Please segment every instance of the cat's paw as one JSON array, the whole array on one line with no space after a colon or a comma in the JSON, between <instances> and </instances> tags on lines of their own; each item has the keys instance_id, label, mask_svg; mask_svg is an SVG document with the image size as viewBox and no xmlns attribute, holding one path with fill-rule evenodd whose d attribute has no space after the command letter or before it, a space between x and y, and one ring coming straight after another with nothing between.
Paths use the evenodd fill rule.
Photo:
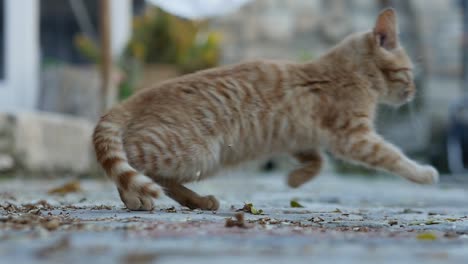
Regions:
<instances>
[{"instance_id":1,"label":"cat's paw","mask_svg":"<svg viewBox=\"0 0 468 264\"><path fill-rule=\"evenodd\" d=\"M311 171L309 167L305 167L307 168L301 168L291 172L288 176L287 183L289 187L294 188L298 188L312 179L317 176L319 170L317 170Z\"/></svg>"},{"instance_id":2,"label":"cat's paw","mask_svg":"<svg viewBox=\"0 0 468 264\"><path fill-rule=\"evenodd\" d=\"M119 190L120 197L122 201L129 210L136 211L150 211L154 209L154 205L152 197L148 196L149 197L144 197L135 193L125 192Z\"/></svg>"},{"instance_id":3,"label":"cat's paw","mask_svg":"<svg viewBox=\"0 0 468 264\"><path fill-rule=\"evenodd\" d=\"M203 201L201 205L200 204L200 209L203 210L215 211L219 209L219 202L213 195L203 196Z\"/></svg>"},{"instance_id":4,"label":"cat's paw","mask_svg":"<svg viewBox=\"0 0 468 264\"><path fill-rule=\"evenodd\" d=\"M438 183L439 179L439 174L437 170L433 167L428 165L423 165L418 171L418 176L414 181L421 184L434 184Z\"/></svg>"},{"instance_id":5,"label":"cat's paw","mask_svg":"<svg viewBox=\"0 0 468 264\"><path fill-rule=\"evenodd\" d=\"M302 171L292 171L288 176L287 183L289 187L293 188L297 188L304 184L304 183L308 181L307 177L306 173L305 175Z\"/></svg>"}]
</instances>

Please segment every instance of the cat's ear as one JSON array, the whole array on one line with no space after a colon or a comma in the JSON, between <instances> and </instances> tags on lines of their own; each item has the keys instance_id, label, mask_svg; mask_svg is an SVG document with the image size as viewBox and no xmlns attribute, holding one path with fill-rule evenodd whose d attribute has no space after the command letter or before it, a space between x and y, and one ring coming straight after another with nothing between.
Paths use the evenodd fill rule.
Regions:
<instances>
[{"instance_id":1,"label":"cat's ear","mask_svg":"<svg viewBox=\"0 0 468 264\"><path fill-rule=\"evenodd\" d=\"M396 11L392 8L387 8L380 13L377 19L377 21L373 31L374 37L378 45L383 48L387 50L392 50L398 47L399 45L398 33L399 29L398 28Z\"/></svg>"}]
</instances>

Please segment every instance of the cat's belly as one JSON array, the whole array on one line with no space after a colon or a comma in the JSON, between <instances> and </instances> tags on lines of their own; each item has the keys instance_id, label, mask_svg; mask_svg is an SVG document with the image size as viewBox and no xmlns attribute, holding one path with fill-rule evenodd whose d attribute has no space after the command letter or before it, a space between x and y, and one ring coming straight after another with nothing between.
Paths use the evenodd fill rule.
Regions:
<instances>
[{"instance_id":1,"label":"cat's belly","mask_svg":"<svg viewBox=\"0 0 468 264\"><path fill-rule=\"evenodd\" d=\"M202 145L194 144L186 148L182 148L172 152L169 148L160 150L152 149L148 147L141 148L146 149L145 156L132 149L136 149L130 144L126 146L129 162L133 167L154 179L168 179L175 180L179 182L188 182L197 181L214 175L223 166L219 160L220 154L219 144L216 142L206 142Z\"/></svg>"},{"instance_id":2,"label":"cat's belly","mask_svg":"<svg viewBox=\"0 0 468 264\"><path fill-rule=\"evenodd\" d=\"M255 141L256 140L237 141L236 143L226 144L221 144L219 148L220 152L219 160L221 166L233 166L238 165L244 162L252 161L282 153L292 153L304 149L308 149L312 148L304 146L314 146L313 142L308 144L304 141L298 140L294 138L283 137L275 138L270 138L266 137Z\"/></svg>"},{"instance_id":3,"label":"cat's belly","mask_svg":"<svg viewBox=\"0 0 468 264\"><path fill-rule=\"evenodd\" d=\"M179 182L189 182L198 181L213 176L223 168L235 166L247 161L251 161L267 155L272 154L269 148L254 147L241 143L229 145L225 143L221 140L212 139L206 140L201 144L192 144L188 147L179 150L174 154L168 149L164 149L160 152L155 148L150 148L148 141L141 149L146 150L145 155L141 154L134 145L127 143L126 149L129 163L138 170L155 179L168 179L175 180Z\"/></svg>"},{"instance_id":4,"label":"cat's belly","mask_svg":"<svg viewBox=\"0 0 468 264\"><path fill-rule=\"evenodd\" d=\"M298 136L271 130L252 130L241 133L233 129L230 133L220 134L213 136L195 136L190 130L178 129L170 127L150 127L138 130L133 130L127 133L124 142L124 147L130 164L136 169L153 178L172 179L181 182L197 181L212 176L224 167L234 166L246 161L254 160L278 153L291 152L305 145L305 139Z\"/></svg>"}]
</instances>

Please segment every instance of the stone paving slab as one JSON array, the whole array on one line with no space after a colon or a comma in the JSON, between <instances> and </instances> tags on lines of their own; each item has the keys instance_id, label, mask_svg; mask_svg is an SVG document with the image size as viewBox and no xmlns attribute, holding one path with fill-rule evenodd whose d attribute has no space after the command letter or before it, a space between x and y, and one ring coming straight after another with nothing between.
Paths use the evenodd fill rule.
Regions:
<instances>
[{"instance_id":1,"label":"stone paving slab","mask_svg":"<svg viewBox=\"0 0 468 264\"><path fill-rule=\"evenodd\" d=\"M375 178L323 175L316 180L298 189L287 188L282 173L253 175L247 172L237 172L190 186L201 194L213 194L220 199L221 207L218 212L191 211L178 205L166 197L158 200L157 207L153 212L129 212L122 207L115 189L109 182L90 180L80 181L82 191L61 196L47 194L49 189L62 185L66 180L35 181L27 180L16 180L0 181L0 263L230 263L246 262L267 263L303 262L348 263L464 263L468 257L468 186L462 183L433 186L420 186L392 177L379 177ZM226 219L235 219L235 215L242 213L244 217L243 227L226 227ZM246 203L253 203L255 208L263 210L263 214L255 215L248 212L238 212ZM304 208L291 208L291 200L298 201Z\"/></svg>"}]
</instances>

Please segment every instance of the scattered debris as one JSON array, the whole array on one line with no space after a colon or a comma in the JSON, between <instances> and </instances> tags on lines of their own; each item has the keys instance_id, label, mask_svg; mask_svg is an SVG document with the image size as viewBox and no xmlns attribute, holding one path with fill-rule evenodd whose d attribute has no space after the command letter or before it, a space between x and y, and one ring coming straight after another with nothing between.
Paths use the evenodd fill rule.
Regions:
<instances>
[{"instance_id":1,"label":"scattered debris","mask_svg":"<svg viewBox=\"0 0 468 264\"><path fill-rule=\"evenodd\" d=\"M230 227L248 228L248 227L245 223L244 218L244 214L242 213L237 213L234 215L235 219L230 218L226 218L225 227L231 228Z\"/></svg>"},{"instance_id":2,"label":"scattered debris","mask_svg":"<svg viewBox=\"0 0 468 264\"><path fill-rule=\"evenodd\" d=\"M408 208L404 209L401 213L400 211L400 214L421 214L424 212L416 210Z\"/></svg>"},{"instance_id":3,"label":"scattered debris","mask_svg":"<svg viewBox=\"0 0 468 264\"><path fill-rule=\"evenodd\" d=\"M290 202L290 206L293 208L304 208L304 206L300 204L300 203L295 200L291 200Z\"/></svg>"},{"instance_id":4,"label":"scattered debris","mask_svg":"<svg viewBox=\"0 0 468 264\"><path fill-rule=\"evenodd\" d=\"M311 214L316 213L316 212L308 210L283 210L282 212L285 214L296 214L294 215L301 214L307 214L307 215Z\"/></svg>"},{"instance_id":5,"label":"scattered debris","mask_svg":"<svg viewBox=\"0 0 468 264\"><path fill-rule=\"evenodd\" d=\"M77 180L73 180L59 187L54 188L48 191L48 194L63 195L65 195L69 193L81 192L82 191L80 182Z\"/></svg>"},{"instance_id":6,"label":"scattered debris","mask_svg":"<svg viewBox=\"0 0 468 264\"><path fill-rule=\"evenodd\" d=\"M442 222L433 219L429 219L431 220L427 220L427 221L423 223L426 225L434 225L439 224Z\"/></svg>"},{"instance_id":7,"label":"scattered debris","mask_svg":"<svg viewBox=\"0 0 468 264\"><path fill-rule=\"evenodd\" d=\"M28 211L35 209L43 209L50 210L54 208L54 207L45 200L39 200L39 201L35 203L25 204L21 206L26 209Z\"/></svg>"},{"instance_id":8,"label":"scattered debris","mask_svg":"<svg viewBox=\"0 0 468 264\"><path fill-rule=\"evenodd\" d=\"M398 225L398 221L396 220L389 220L388 223L390 226L397 225Z\"/></svg>"},{"instance_id":9,"label":"scattered debris","mask_svg":"<svg viewBox=\"0 0 468 264\"><path fill-rule=\"evenodd\" d=\"M92 207L91 206L90 210L112 210L113 208L112 206L106 205L96 205Z\"/></svg>"},{"instance_id":10,"label":"scattered debris","mask_svg":"<svg viewBox=\"0 0 468 264\"><path fill-rule=\"evenodd\" d=\"M253 220L249 220L249 223L257 223L261 225L274 224L278 224L279 222L279 221L275 219L271 219L270 217L263 217L265 218L261 218Z\"/></svg>"},{"instance_id":11,"label":"scattered debris","mask_svg":"<svg viewBox=\"0 0 468 264\"><path fill-rule=\"evenodd\" d=\"M362 227L357 227L353 228L353 231L358 232L362 232L366 233L370 231L369 227L364 226Z\"/></svg>"},{"instance_id":12,"label":"scattered debris","mask_svg":"<svg viewBox=\"0 0 468 264\"><path fill-rule=\"evenodd\" d=\"M49 215L45 216L40 213L33 212L35 213L22 213L11 215L4 217L0 217L0 228L12 228L16 230L29 229L34 226L39 226L49 231L57 230L60 226L72 224L74 221L74 219L69 218L68 215L54 216Z\"/></svg>"},{"instance_id":13,"label":"scattered debris","mask_svg":"<svg viewBox=\"0 0 468 264\"><path fill-rule=\"evenodd\" d=\"M262 209L256 209L253 205L252 203L245 203L243 208L237 210L238 212L241 211L253 214L254 215L263 215L264 213Z\"/></svg>"},{"instance_id":14,"label":"scattered debris","mask_svg":"<svg viewBox=\"0 0 468 264\"><path fill-rule=\"evenodd\" d=\"M0 204L0 209L5 210L5 211L10 213L12 212L16 212L20 209L17 206L9 202L4 203L6 204Z\"/></svg>"},{"instance_id":15,"label":"scattered debris","mask_svg":"<svg viewBox=\"0 0 468 264\"><path fill-rule=\"evenodd\" d=\"M170 207L165 209L163 209L163 210L168 213L177 213L177 211L175 207L173 206Z\"/></svg>"},{"instance_id":16,"label":"scattered debris","mask_svg":"<svg viewBox=\"0 0 468 264\"><path fill-rule=\"evenodd\" d=\"M49 210L53 209L53 206L48 203L47 201L43 200L39 200L38 202L20 205L16 205L12 203L8 202L1 204L0 203L0 208L8 213L20 213L39 214L41 210Z\"/></svg>"},{"instance_id":17,"label":"scattered debris","mask_svg":"<svg viewBox=\"0 0 468 264\"><path fill-rule=\"evenodd\" d=\"M325 220L323 218L319 217L314 217L308 220L315 223L317 223L324 222Z\"/></svg>"},{"instance_id":18,"label":"scattered debris","mask_svg":"<svg viewBox=\"0 0 468 264\"><path fill-rule=\"evenodd\" d=\"M430 219L426 221L414 221L408 224L409 225L411 226L416 225L437 225L441 223L442 223L442 222L432 219Z\"/></svg>"},{"instance_id":19,"label":"scattered debris","mask_svg":"<svg viewBox=\"0 0 468 264\"><path fill-rule=\"evenodd\" d=\"M422 225L420 226L429 225L434 225L441 224L442 222L437 220L431 219L424 221L413 221L408 224L409 226Z\"/></svg>"}]
</instances>

